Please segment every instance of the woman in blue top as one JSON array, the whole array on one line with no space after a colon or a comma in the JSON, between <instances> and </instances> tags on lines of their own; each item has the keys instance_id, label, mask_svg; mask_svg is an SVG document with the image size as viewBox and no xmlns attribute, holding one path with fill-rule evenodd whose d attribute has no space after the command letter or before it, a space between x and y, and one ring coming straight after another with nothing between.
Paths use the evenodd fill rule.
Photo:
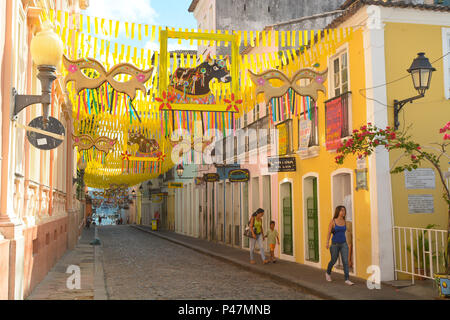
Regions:
<instances>
[{"instance_id":1,"label":"woman in blue top","mask_svg":"<svg viewBox=\"0 0 450 320\"><path fill-rule=\"evenodd\" d=\"M331 257L331 261L329 262L326 274L326 281L332 281L331 276L331 272L333 267L337 261L340 252L344 269L345 279L345 283L348 285L354 285L349 279L349 275L348 254L349 249L347 244L345 235L346 231L346 223L345 219L346 213L346 208L343 206L338 206L335 211L334 217L333 218L329 225L326 248L330 248ZM329 245L330 238L333 227L334 229L331 248Z\"/></svg>"}]
</instances>

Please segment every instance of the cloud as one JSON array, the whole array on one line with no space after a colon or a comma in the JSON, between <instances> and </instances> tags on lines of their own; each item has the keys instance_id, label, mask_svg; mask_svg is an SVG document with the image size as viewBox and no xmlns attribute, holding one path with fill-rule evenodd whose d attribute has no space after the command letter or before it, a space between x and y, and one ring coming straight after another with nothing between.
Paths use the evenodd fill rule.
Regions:
<instances>
[{"instance_id":1,"label":"cloud","mask_svg":"<svg viewBox=\"0 0 450 320\"><path fill-rule=\"evenodd\" d=\"M122 21L127 21L145 24L154 24L155 20L158 16L157 12L152 8L150 0L131 0L127 1L119 0L95 0L90 2L90 7L84 12L88 15L107 18Z\"/></svg>"}]
</instances>

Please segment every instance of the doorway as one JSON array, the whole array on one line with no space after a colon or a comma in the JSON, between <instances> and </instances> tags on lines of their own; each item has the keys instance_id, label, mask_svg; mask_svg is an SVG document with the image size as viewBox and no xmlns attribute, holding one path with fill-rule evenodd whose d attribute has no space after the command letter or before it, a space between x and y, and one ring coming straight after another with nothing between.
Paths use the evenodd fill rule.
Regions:
<instances>
[{"instance_id":1,"label":"doorway","mask_svg":"<svg viewBox=\"0 0 450 320\"><path fill-rule=\"evenodd\" d=\"M352 186L352 174L344 172L336 174L332 177L332 198L333 206L332 211L333 215L336 207L341 205L346 207L347 214L346 215L346 220L347 230L346 234L347 242L349 246L349 272L353 273L355 261L355 248L353 239L354 239L353 199ZM338 269L343 270L343 266L341 258L339 257L336 267Z\"/></svg>"},{"instance_id":2,"label":"doorway","mask_svg":"<svg viewBox=\"0 0 450 320\"><path fill-rule=\"evenodd\" d=\"M319 252L319 228L318 205L318 191L317 184L318 180L317 177L308 177L303 180L304 217L305 233L305 260L316 263L320 261Z\"/></svg>"},{"instance_id":3,"label":"doorway","mask_svg":"<svg viewBox=\"0 0 450 320\"><path fill-rule=\"evenodd\" d=\"M248 200L248 182L244 182L242 188L242 192L243 196L242 197L242 208L243 212L242 217L242 225L245 227L248 223L250 218ZM244 246L245 248L249 248L249 239L248 237L244 237Z\"/></svg>"},{"instance_id":4,"label":"doorway","mask_svg":"<svg viewBox=\"0 0 450 320\"><path fill-rule=\"evenodd\" d=\"M291 182L286 182L281 184L280 189L282 212L282 254L293 256L293 238L292 215L292 186Z\"/></svg>"}]
</instances>

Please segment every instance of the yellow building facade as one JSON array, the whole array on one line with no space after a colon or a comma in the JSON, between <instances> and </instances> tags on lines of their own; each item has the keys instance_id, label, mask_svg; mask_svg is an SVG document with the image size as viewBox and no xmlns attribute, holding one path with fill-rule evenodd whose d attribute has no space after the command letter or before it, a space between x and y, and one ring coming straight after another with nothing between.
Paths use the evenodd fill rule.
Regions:
<instances>
[{"instance_id":1,"label":"yellow building facade","mask_svg":"<svg viewBox=\"0 0 450 320\"><path fill-rule=\"evenodd\" d=\"M434 223L436 229L446 230L449 209L442 197L443 190L436 171L434 187L425 188L406 186L405 174L390 174L390 169L398 163L399 154L381 149L364 160L358 162L356 156L348 156L342 166L335 165L336 152L327 149L327 119L326 106L340 95L348 91L348 121L347 134L370 122L379 128L394 127L394 99L400 100L417 95L407 70L418 52L424 52L437 70L433 75L431 86L424 98L406 106L400 115L400 130L410 125L409 133L415 141L430 149L430 142L441 142L444 136L438 132L450 119L449 86L449 73L448 53L450 44L449 9L402 8L394 4L373 5L360 0L354 8L335 20L329 27L336 28L355 27L352 36L327 55L314 62L319 71L328 67L327 94L320 93L317 102L318 145L310 145L307 153L299 151L299 120L302 116L292 118L291 141L291 152L285 155L296 159L296 172L279 172L279 198L280 258L326 269L331 256L326 246L328 227L337 205L344 205L350 208L352 227L352 262L351 275L367 279L379 268L381 281L403 278L415 270L420 262L417 254L411 255L411 249L423 238L432 236L431 245L441 250L440 238L444 234L429 232L418 238L421 230L400 230L412 240L409 244L399 240L399 227L422 228ZM411 210L413 205L425 206L419 201L424 194L426 200L433 199L429 213ZM448 172L448 157L444 156L441 163L444 172ZM411 261L414 256L416 266L406 266L405 260ZM424 255L424 259L433 259L434 271L438 271L433 253L433 258ZM289 237L292 237L292 251L282 247L289 247ZM422 168L431 168L425 162ZM409 197L416 194L419 198Z\"/></svg>"}]
</instances>

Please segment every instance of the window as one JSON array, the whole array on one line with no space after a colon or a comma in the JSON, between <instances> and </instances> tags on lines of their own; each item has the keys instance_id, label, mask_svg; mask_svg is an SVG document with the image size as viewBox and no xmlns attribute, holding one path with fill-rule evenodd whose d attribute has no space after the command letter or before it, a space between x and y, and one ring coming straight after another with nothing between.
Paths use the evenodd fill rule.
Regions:
<instances>
[{"instance_id":1,"label":"window","mask_svg":"<svg viewBox=\"0 0 450 320\"><path fill-rule=\"evenodd\" d=\"M447 54L447 56L445 56L443 61L444 65L444 79L445 93L445 97L446 99L450 99L450 53L449 55L450 49L450 28L443 28L442 39L443 37L443 55Z\"/></svg>"},{"instance_id":2,"label":"window","mask_svg":"<svg viewBox=\"0 0 450 320\"><path fill-rule=\"evenodd\" d=\"M348 58L347 51L338 55L332 59L332 70L333 74L332 77L333 81L331 82L332 86L332 92L334 96L338 96L349 91L348 66Z\"/></svg>"},{"instance_id":3,"label":"window","mask_svg":"<svg viewBox=\"0 0 450 320\"><path fill-rule=\"evenodd\" d=\"M276 125L278 137L278 154L279 156L283 156L292 153L292 120L290 119Z\"/></svg>"},{"instance_id":4,"label":"window","mask_svg":"<svg viewBox=\"0 0 450 320\"><path fill-rule=\"evenodd\" d=\"M325 114L326 118L325 120L326 126L325 130L326 134L326 144L327 150L336 150L341 141L341 139L350 135L351 127L351 94L352 93L348 92L341 95L331 99L325 102Z\"/></svg>"},{"instance_id":5,"label":"window","mask_svg":"<svg viewBox=\"0 0 450 320\"><path fill-rule=\"evenodd\" d=\"M258 147L262 147L270 144L271 139L270 138L269 118L268 114L264 117L262 118L258 121Z\"/></svg>"},{"instance_id":6,"label":"window","mask_svg":"<svg viewBox=\"0 0 450 320\"><path fill-rule=\"evenodd\" d=\"M318 145L318 113L317 106L314 105L314 107L310 108L311 115L310 118L307 112L306 119L303 112L299 115L298 126L298 138L299 144L298 148L299 150L307 146L301 144L301 142L304 134L310 137L309 138L307 147L316 146Z\"/></svg>"}]
</instances>

